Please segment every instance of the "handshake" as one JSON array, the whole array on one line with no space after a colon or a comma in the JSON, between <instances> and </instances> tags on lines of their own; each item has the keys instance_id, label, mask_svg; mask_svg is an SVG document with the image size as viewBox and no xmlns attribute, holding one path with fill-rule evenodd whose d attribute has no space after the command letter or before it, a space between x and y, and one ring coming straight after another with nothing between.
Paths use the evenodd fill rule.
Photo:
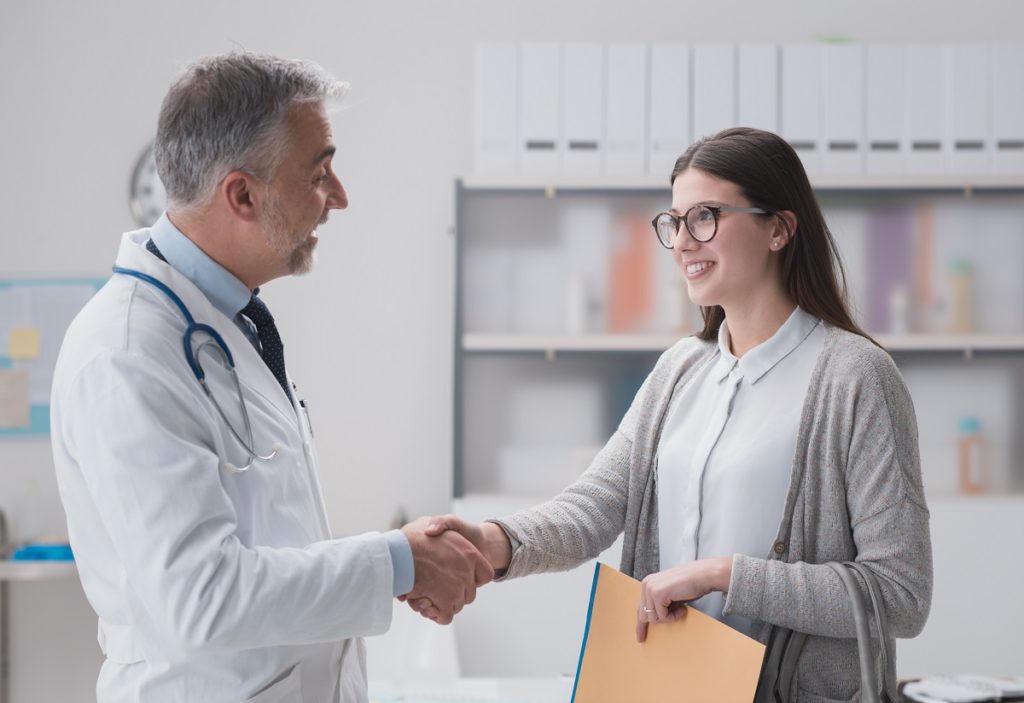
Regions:
<instances>
[{"instance_id":1,"label":"handshake","mask_svg":"<svg viewBox=\"0 0 1024 703\"><path fill-rule=\"evenodd\" d=\"M472 523L452 515L433 518L423 517L400 528L411 546L415 572L415 580L412 591L399 598L409 604L413 610L440 624L449 624L464 605L474 602L477 588L493 580L497 569L506 569L511 559L511 546L503 529L493 523Z\"/></svg>"}]
</instances>

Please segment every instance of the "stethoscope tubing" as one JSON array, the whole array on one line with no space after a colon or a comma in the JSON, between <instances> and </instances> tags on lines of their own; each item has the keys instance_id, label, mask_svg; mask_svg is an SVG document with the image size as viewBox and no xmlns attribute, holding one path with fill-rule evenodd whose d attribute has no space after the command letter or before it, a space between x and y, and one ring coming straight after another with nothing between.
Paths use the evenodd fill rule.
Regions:
<instances>
[{"instance_id":1,"label":"stethoscope tubing","mask_svg":"<svg viewBox=\"0 0 1024 703\"><path fill-rule=\"evenodd\" d=\"M186 321L186 328L182 338L183 349L186 360L196 379L232 435L248 453L247 464L241 467L225 462L222 467L232 472L241 473L251 469L256 460L267 462L275 457L278 449L273 445L269 454L263 455L257 452L254 447L252 425L235 366L233 355L223 337L212 326L202 323L197 323L183 301L167 284L152 276L137 270L118 266L113 266L112 273L128 276L142 281L151 285L164 294L178 309ZM248 443L242 439L215 398L206 380L206 375L198 359L198 354L207 346L220 353L232 377L237 393ZM193 350L193 336L198 333L202 333L211 338L201 342Z\"/></svg>"}]
</instances>

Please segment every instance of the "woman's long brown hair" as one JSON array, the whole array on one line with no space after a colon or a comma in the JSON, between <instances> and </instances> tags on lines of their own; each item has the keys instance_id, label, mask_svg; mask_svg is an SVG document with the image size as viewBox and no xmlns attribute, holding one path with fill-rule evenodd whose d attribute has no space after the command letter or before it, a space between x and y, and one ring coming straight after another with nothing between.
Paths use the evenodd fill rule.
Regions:
<instances>
[{"instance_id":1,"label":"woman's long brown hair","mask_svg":"<svg viewBox=\"0 0 1024 703\"><path fill-rule=\"evenodd\" d=\"M677 160L671 176L671 183L687 169L694 168L737 185L749 203L773 213L788 210L796 214L797 226L781 253L782 274L785 287L796 304L806 312L826 322L877 343L855 323L849 310L846 277L833 236L829 230L799 156L785 140L773 133L751 128L731 128L697 141ZM704 328L697 336L704 340L716 339L725 314L721 306L701 306Z\"/></svg>"}]
</instances>

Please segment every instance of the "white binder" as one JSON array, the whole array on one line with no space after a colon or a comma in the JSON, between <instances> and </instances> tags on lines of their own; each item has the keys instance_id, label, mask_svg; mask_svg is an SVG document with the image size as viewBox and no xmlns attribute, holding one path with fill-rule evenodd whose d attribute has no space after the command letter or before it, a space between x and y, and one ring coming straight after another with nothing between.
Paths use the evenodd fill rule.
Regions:
<instances>
[{"instance_id":1,"label":"white binder","mask_svg":"<svg viewBox=\"0 0 1024 703\"><path fill-rule=\"evenodd\" d=\"M693 135L695 140L712 135L725 128L736 126L736 47L731 44L699 44L693 46Z\"/></svg>"},{"instance_id":2,"label":"white binder","mask_svg":"<svg viewBox=\"0 0 1024 703\"><path fill-rule=\"evenodd\" d=\"M756 128L778 133L779 129L779 46L772 44L740 44L737 53L737 125Z\"/></svg>"},{"instance_id":3,"label":"white binder","mask_svg":"<svg viewBox=\"0 0 1024 703\"><path fill-rule=\"evenodd\" d=\"M821 126L820 107L822 46L814 44L788 44L781 47L781 97L780 134L796 149L808 174L818 174L821 169Z\"/></svg>"},{"instance_id":4,"label":"white binder","mask_svg":"<svg viewBox=\"0 0 1024 703\"><path fill-rule=\"evenodd\" d=\"M606 140L605 163L605 174L618 177L644 175L646 166L647 49L644 44L609 44L606 55L607 79L605 97Z\"/></svg>"},{"instance_id":5,"label":"white binder","mask_svg":"<svg viewBox=\"0 0 1024 703\"><path fill-rule=\"evenodd\" d=\"M676 161L691 143L690 119L691 103L690 78L690 48L683 44L653 44L650 49L650 93L648 113L649 125L648 173L667 182Z\"/></svg>"},{"instance_id":6,"label":"white binder","mask_svg":"<svg viewBox=\"0 0 1024 703\"><path fill-rule=\"evenodd\" d=\"M857 44L835 44L822 47L824 57L822 77L823 119L822 172L829 174L859 174L864 172L864 46Z\"/></svg>"},{"instance_id":7,"label":"white binder","mask_svg":"<svg viewBox=\"0 0 1024 703\"><path fill-rule=\"evenodd\" d=\"M511 43L490 43L477 45L475 54L474 169L479 174L508 176L515 173L517 169L518 123L518 51L516 45Z\"/></svg>"},{"instance_id":8,"label":"white binder","mask_svg":"<svg viewBox=\"0 0 1024 703\"><path fill-rule=\"evenodd\" d=\"M553 43L523 43L520 49L520 72L521 83L519 119L520 133L519 140L520 160L520 172L525 175L556 175L559 168L559 139L561 128L560 112L561 96L560 45Z\"/></svg>"},{"instance_id":9,"label":"white binder","mask_svg":"<svg viewBox=\"0 0 1024 703\"><path fill-rule=\"evenodd\" d=\"M598 177L603 173L604 107L604 47L597 43L572 43L563 45L562 64L562 159L561 170L564 175Z\"/></svg>"},{"instance_id":10,"label":"white binder","mask_svg":"<svg viewBox=\"0 0 1024 703\"><path fill-rule=\"evenodd\" d=\"M986 44L958 44L949 47L950 59L950 78L948 95L951 145L950 170L957 174L974 174L985 173L990 170L991 148L992 143L989 126L989 116L992 103L990 49Z\"/></svg>"},{"instance_id":11,"label":"white binder","mask_svg":"<svg viewBox=\"0 0 1024 703\"><path fill-rule=\"evenodd\" d=\"M906 132L909 144L905 167L907 173L917 176L930 176L948 171L948 138L947 100L948 53L943 45L935 44L911 45L906 47Z\"/></svg>"},{"instance_id":12,"label":"white binder","mask_svg":"<svg viewBox=\"0 0 1024 703\"><path fill-rule=\"evenodd\" d=\"M994 172L1003 173L1024 174L1024 44L1012 44L998 43L992 47L992 100L993 112L992 116L993 134L995 142L992 163Z\"/></svg>"},{"instance_id":13,"label":"white binder","mask_svg":"<svg viewBox=\"0 0 1024 703\"><path fill-rule=\"evenodd\" d=\"M906 76L905 50L901 45L885 44L871 44L866 47L866 98L865 105L867 142L866 173L873 175L903 173L904 163Z\"/></svg>"}]
</instances>

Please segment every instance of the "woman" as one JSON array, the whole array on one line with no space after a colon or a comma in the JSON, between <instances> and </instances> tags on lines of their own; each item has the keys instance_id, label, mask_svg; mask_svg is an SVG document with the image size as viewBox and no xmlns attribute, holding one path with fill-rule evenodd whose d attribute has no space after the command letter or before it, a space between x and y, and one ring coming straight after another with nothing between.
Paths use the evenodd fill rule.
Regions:
<instances>
[{"instance_id":1,"label":"woman","mask_svg":"<svg viewBox=\"0 0 1024 703\"><path fill-rule=\"evenodd\" d=\"M891 357L855 324L847 308L836 249L799 158L786 141L768 132L736 127L697 142L679 158L672 174L672 209L654 219L656 232L685 276L691 300L703 307L704 329L664 352L613 436L582 477L547 504L478 526L447 515L434 530L455 529L469 537L507 577L571 568L599 553L625 532L621 569L644 582L637 614L637 638L644 639L648 625L675 620L683 601L766 643L775 626L806 635L789 692L791 701L848 701L860 688L853 618L842 583L825 562L858 560L878 576L893 636L913 637L922 629L930 606L932 575L928 514L921 482L914 406ZM430 603L420 600L411 605L429 617L435 613Z\"/></svg>"}]
</instances>

